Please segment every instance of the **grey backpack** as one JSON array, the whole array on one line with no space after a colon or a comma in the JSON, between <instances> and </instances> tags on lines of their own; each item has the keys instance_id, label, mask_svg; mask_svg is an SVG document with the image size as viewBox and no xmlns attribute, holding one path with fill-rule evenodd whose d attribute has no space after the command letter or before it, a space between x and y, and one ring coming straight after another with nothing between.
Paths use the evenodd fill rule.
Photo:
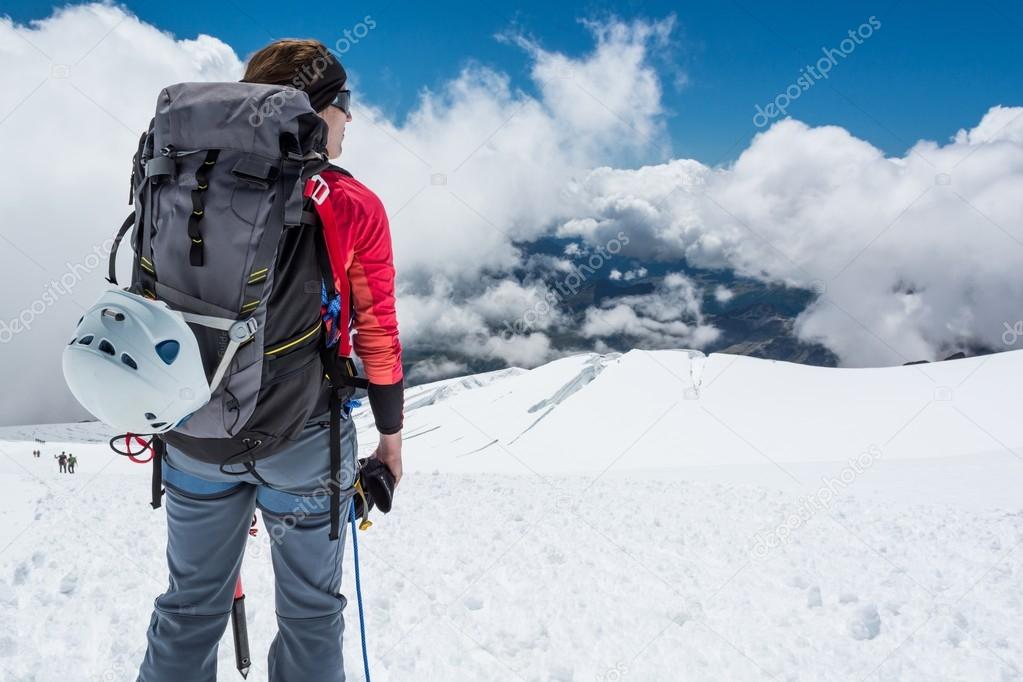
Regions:
<instances>
[{"instance_id":1,"label":"grey backpack","mask_svg":"<svg viewBox=\"0 0 1023 682\"><path fill-rule=\"evenodd\" d=\"M115 266L117 246L130 227L134 257L130 290L162 301L184 314L198 340L208 378L214 388L211 400L172 430L154 440L162 451L163 441L200 460L226 465L243 464L251 470L257 460L274 454L298 437L310 416L330 408L332 425L331 462L336 487L340 436L337 413L355 386L366 386L355 374L352 363L327 345L325 325L336 335L340 330L324 324L323 307L337 296L319 219L303 192L308 180L329 167L325 154L326 124L314 113L304 92L287 86L240 83L181 83L162 90L149 131L142 136L133 164L130 199L136 208L119 230L110 259L109 280L116 285ZM159 454L154 447L154 507L159 505Z\"/></svg>"}]
</instances>

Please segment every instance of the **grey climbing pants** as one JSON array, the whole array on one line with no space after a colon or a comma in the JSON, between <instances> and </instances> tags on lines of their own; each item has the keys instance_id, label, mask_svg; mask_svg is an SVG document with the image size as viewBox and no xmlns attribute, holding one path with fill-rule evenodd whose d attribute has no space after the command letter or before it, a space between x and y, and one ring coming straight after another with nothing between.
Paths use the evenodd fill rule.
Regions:
<instances>
[{"instance_id":1,"label":"grey climbing pants","mask_svg":"<svg viewBox=\"0 0 1023 682\"><path fill-rule=\"evenodd\" d=\"M275 574L275 602L278 631L269 649L267 675L270 682L344 682L341 640L344 628L343 611L347 600L339 593L347 514L355 480L357 447L354 424L345 413L342 423L341 474L342 520L340 541L329 540L329 433L327 413L308 420L299 439L285 450L256 463L254 473L239 465L227 467L232 474L221 472L218 465L200 462L168 446L163 468L167 525L168 589L157 598L147 634L148 647L139 672L138 682L206 682L216 680L218 645L228 625L236 583L255 507L261 510Z\"/></svg>"}]
</instances>

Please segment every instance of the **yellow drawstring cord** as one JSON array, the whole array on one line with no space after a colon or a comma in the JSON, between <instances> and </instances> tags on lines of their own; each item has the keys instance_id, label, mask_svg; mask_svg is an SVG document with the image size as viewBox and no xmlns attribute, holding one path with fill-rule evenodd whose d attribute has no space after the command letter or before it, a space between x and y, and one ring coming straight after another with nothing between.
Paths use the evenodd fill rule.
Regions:
<instances>
[{"instance_id":1,"label":"yellow drawstring cord","mask_svg":"<svg viewBox=\"0 0 1023 682\"><path fill-rule=\"evenodd\" d=\"M373 524L368 518L369 511L368 502L363 488L361 482L361 476L356 478L354 485L355 493L361 497L363 505L363 518L359 525L360 530L364 531L370 528Z\"/></svg>"}]
</instances>

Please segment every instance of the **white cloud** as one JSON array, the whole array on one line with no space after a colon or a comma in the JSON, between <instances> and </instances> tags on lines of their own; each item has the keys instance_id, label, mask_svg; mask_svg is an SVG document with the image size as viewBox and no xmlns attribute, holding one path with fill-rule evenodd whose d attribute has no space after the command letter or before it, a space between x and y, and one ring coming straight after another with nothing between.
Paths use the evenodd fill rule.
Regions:
<instances>
[{"instance_id":1,"label":"white cloud","mask_svg":"<svg viewBox=\"0 0 1023 682\"><path fill-rule=\"evenodd\" d=\"M0 391L0 416L7 423L87 417L65 388L60 369L60 353L78 318L105 287L106 250L115 231L129 211L127 203L130 165L139 137L152 116L160 87L184 80L231 80L240 77L242 65L231 48L213 37L201 36L194 40L177 40L112 5L96 4L61 8L48 18L25 26L0 17L0 141L7 164L7 181L0 190L4 219L0 229L0 260L5 284L0 297L0 352L0 370L8 387L33 386L32 392Z\"/></svg>"},{"instance_id":2,"label":"white cloud","mask_svg":"<svg viewBox=\"0 0 1023 682\"><path fill-rule=\"evenodd\" d=\"M492 357L497 358L512 366L527 368L534 367L547 361L553 356L554 350L547 335L541 332L535 332L527 335L518 335L506 338L501 336L490 336L486 342L486 351Z\"/></svg>"},{"instance_id":3,"label":"white cloud","mask_svg":"<svg viewBox=\"0 0 1023 682\"><path fill-rule=\"evenodd\" d=\"M468 297L458 295L442 278L438 278L433 289L424 293L400 295L398 303L402 338L405 345L416 344L416 348L483 360L497 360L524 367L533 367L552 358L554 353L548 337L543 331L563 322L562 313L548 304L549 292L540 284L522 285L510 280L491 280L481 292Z\"/></svg>"},{"instance_id":4,"label":"white cloud","mask_svg":"<svg viewBox=\"0 0 1023 682\"><path fill-rule=\"evenodd\" d=\"M661 108L661 87L659 78L649 64L650 49L659 50L666 47L675 23L674 16L658 22L584 21L596 41L596 49L583 60L571 58L563 54L545 50L534 40L520 34L506 37L526 49L533 60L532 74L541 91L543 100L557 126L571 136L575 152L584 152L589 146L603 152L609 136L619 145L644 147L658 133Z\"/></svg>"},{"instance_id":5,"label":"white cloud","mask_svg":"<svg viewBox=\"0 0 1023 682\"><path fill-rule=\"evenodd\" d=\"M1023 122L1018 120L1023 113L1019 107L994 106L987 113L976 127L970 130L959 130L955 137L955 142L960 145L978 145L984 143L1023 143Z\"/></svg>"},{"instance_id":6,"label":"white cloud","mask_svg":"<svg viewBox=\"0 0 1023 682\"><path fill-rule=\"evenodd\" d=\"M571 179L599 164L628 159L664 143L659 78L649 63L650 52L665 39L674 22L615 21L588 24L597 43L591 52L577 58L549 51L522 35L508 34L505 39L525 49L533 61L532 76L539 98L512 88L508 75L473 63L437 91L422 90L417 108L401 123L392 122L372 106L358 106L349 129L342 161L379 192L389 208L396 241L396 259L409 281L418 285L440 274L451 279L474 279L482 272L507 270L520 260L511 240L528 240L546 233L554 219L567 213L563 189Z\"/></svg>"},{"instance_id":7,"label":"white cloud","mask_svg":"<svg viewBox=\"0 0 1023 682\"><path fill-rule=\"evenodd\" d=\"M625 296L611 299L601 306L588 308L581 331L584 336L597 339L622 335L644 348L702 348L718 338L719 330L704 322L699 291L687 277L680 273L669 273L661 282L657 289L649 294Z\"/></svg>"},{"instance_id":8,"label":"white cloud","mask_svg":"<svg viewBox=\"0 0 1023 682\"><path fill-rule=\"evenodd\" d=\"M1023 108L994 107L973 130L962 131L947 145L922 140L904 156L892 158L838 126L810 127L795 120L784 120L758 136L731 167L714 169L686 159L627 171L600 167L573 187L580 212L565 224L595 242L623 230L631 237L627 251L645 258L686 258L697 266L733 268L742 274L824 292L798 319L796 329L801 338L826 344L848 365L889 365L917 359L938 359L952 349L971 344L1001 349L1004 324L1019 319L1023 291Z\"/></svg>"},{"instance_id":9,"label":"white cloud","mask_svg":"<svg viewBox=\"0 0 1023 682\"><path fill-rule=\"evenodd\" d=\"M421 384L449 377L468 373L469 369L465 363L456 361L440 356L435 356L417 363L411 367L406 377L407 381L413 384Z\"/></svg>"},{"instance_id":10,"label":"white cloud","mask_svg":"<svg viewBox=\"0 0 1023 682\"><path fill-rule=\"evenodd\" d=\"M715 289L714 294L716 301L720 303L725 303L731 300L735 295L733 291L722 285L718 285Z\"/></svg>"},{"instance_id":11,"label":"white cloud","mask_svg":"<svg viewBox=\"0 0 1023 682\"><path fill-rule=\"evenodd\" d=\"M562 311L550 305L553 294L544 284L536 282L524 285L510 279L504 279L467 301L465 305L477 313L493 327L501 329L505 328L514 330L525 328L536 330L546 330L564 321Z\"/></svg>"}]
</instances>

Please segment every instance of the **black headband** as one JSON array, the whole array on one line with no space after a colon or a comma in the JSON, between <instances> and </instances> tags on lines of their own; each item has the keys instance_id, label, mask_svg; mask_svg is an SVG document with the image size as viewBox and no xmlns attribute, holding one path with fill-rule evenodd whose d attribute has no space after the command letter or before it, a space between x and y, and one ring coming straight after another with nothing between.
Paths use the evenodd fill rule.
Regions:
<instances>
[{"instance_id":1,"label":"black headband","mask_svg":"<svg viewBox=\"0 0 1023 682\"><path fill-rule=\"evenodd\" d=\"M329 51L325 49L314 58L303 62L298 62L294 65L294 69L288 77L274 84L292 86L307 93L313 110L317 112L324 111L342 89L347 79L346 71L338 60Z\"/></svg>"},{"instance_id":2,"label":"black headband","mask_svg":"<svg viewBox=\"0 0 1023 682\"><path fill-rule=\"evenodd\" d=\"M304 88L308 95L313 109L317 112L324 110L335 98L347 81L347 74L340 62L328 51L324 56L315 58L310 64L304 65L313 77Z\"/></svg>"}]
</instances>

